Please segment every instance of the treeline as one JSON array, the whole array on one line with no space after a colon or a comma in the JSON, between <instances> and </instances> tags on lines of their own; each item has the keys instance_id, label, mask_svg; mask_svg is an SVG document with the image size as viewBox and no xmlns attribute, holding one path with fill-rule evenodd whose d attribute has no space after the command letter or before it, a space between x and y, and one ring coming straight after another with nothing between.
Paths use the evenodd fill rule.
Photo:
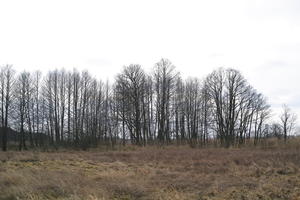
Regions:
<instances>
[{"instance_id":1,"label":"treeline","mask_svg":"<svg viewBox=\"0 0 300 200\"><path fill-rule=\"evenodd\" d=\"M124 145L129 143L138 145L157 144L186 144L204 146L210 143L226 147L243 145L248 142L259 143L262 139L283 133L286 137L291 129L291 117L287 120L285 129L279 130L271 125L267 125L267 121L270 116L270 108L264 96L251 87L239 71L232 69L219 69L214 71L202 80L195 78L183 80L171 62L166 59L162 59L155 65L152 74L147 74L140 65L134 64L124 67L121 73L116 76L114 83L110 84L98 80L86 71L80 72L76 71L54 70L43 76L38 71L33 73L26 72L16 73L11 66L7 65L1 68L0 79L0 109L2 133L1 141L2 149L6 152L8 141L8 128L18 131L17 146L19 150L30 148L54 146L54 147L67 146L82 148L95 147L99 145Z\"/></svg>"}]
</instances>

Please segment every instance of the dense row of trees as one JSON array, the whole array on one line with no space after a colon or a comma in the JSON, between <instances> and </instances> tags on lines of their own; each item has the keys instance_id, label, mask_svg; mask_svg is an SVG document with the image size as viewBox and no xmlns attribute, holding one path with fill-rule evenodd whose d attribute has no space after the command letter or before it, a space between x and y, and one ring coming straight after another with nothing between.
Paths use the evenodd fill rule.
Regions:
<instances>
[{"instance_id":1,"label":"dense row of trees","mask_svg":"<svg viewBox=\"0 0 300 200\"><path fill-rule=\"evenodd\" d=\"M81 72L76 71L54 70L43 76L38 72L30 73L25 71L17 74L10 65L1 67L0 80L1 140L2 149L7 151L8 137L8 130L13 129L17 131L17 145L20 150L28 148L50 146L58 147L63 145L84 148L105 144L110 146L129 143L138 145L155 144L167 144L174 143L206 146L209 142L226 147L243 145L248 142L253 142L257 144L264 138L271 136L283 135L285 140L295 125L295 117L286 106L280 124L267 125L270 114L270 108L264 96L251 87L238 70L218 68L202 80L196 78L182 79L172 63L164 58L154 65L153 73L149 74L145 73L141 66L135 64L124 67L121 73L117 75L113 84L105 83L94 78L87 71Z\"/></svg>"}]
</instances>

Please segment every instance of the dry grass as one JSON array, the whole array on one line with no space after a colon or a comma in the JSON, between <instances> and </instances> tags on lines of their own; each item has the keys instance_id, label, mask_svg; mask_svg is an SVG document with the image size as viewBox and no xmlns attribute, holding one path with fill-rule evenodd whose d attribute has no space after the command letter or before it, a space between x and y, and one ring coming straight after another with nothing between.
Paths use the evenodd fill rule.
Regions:
<instances>
[{"instance_id":1,"label":"dry grass","mask_svg":"<svg viewBox=\"0 0 300 200\"><path fill-rule=\"evenodd\" d=\"M135 148L129 151L117 151L99 152L95 151L83 152L79 151L51 152L14 152L0 153L0 199L91 199L167 199L173 200L192 199L206 200L229 199L300 199L300 153L298 148L252 149L247 148L241 149L192 149L188 147L174 147L161 148L154 147L140 148Z\"/></svg>"}]
</instances>

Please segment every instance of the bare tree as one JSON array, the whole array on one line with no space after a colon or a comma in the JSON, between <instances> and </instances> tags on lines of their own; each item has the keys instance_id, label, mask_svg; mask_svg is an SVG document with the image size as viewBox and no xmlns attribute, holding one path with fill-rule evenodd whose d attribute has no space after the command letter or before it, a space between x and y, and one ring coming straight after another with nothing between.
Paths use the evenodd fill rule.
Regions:
<instances>
[{"instance_id":1,"label":"bare tree","mask_svg":"<svg viewBox=\"0 0 300 200\"><path fill-rule=\"evenodd\" d=\"M178 75L175 71L175 67L169 60L165 59L161 59L155 66L154 71L154 75L156 102L156 113L157 133L157 137L160 142L170 142L171 139L170 134L171 106L171 99L175 91L175 87L176 79Z\"/></svg>"},{"instance_id":2,"label":"bare tree","mask_svg":"<svg viewBox=\"0 0 300 200\"><path fill-rule=\"evenodd\" d=\"M287 105L283 105L283 111L280 117L281 125L283 131L284 139L285 143L286 141L288 136L292 131L295 127L295 123L297 119L296 113L295 115Z\"/></svg>"},{"instance_id":3,"label":"bare tree","mask_svg":"<svg viewBox=\"0 0 300 200\"><path fill-rule=\"evenodd\" d=\"M199 134L200 122L200 109L201 103L200 105L201 98L200 100L201 95L200 90L200 85L199 80L195 79L190 79L186 82L185 93L185 102L186 124L187 131L189 140L191 145L194 146L199 142L197 140L202 138L202 135L197 135Z\"/></svg>"},{"instance_id":4,"label":"bare tree","mask_svg":"<svg viewBox=\"0 0 300 200\"><path fill-rule=\"evenodd\" d=\"M208 88L208 93L213 102L215 122L215 129L217 133L217 137L220 140L221 144L227 147L245 142L246 133L249 133L249 140L253 123L255 128L254 133L255 142L257 142L262 132L263 125L269 115L269 107L261 94L257 94L255 90L249 85L239 71L232 69L227 69L225 70L221 68L208 76L205 83Z\"/></svg>"},{"instance_id":5,"label":"bare tree","mask_svg":"<svg viewBox=\"0 0 300 200\"><path fill-rule=\"evenodd\" d=\"M130 66L124 67L123 72L117 76L117 81L116 89L120 102L122 112L120 113L122 120L124 120L129 131L132 141L136 144L141 144L143 140L142 130L143 132L146 129L142 129L142 123L145 119L144 115L145 111L144 102L145 84L146 78L145 80L145 75L140 65L128 65ZM123 129L124 132L124 126Z\"/></svg>"},{"instance_id":6,"label":"bare tree","mask_svg":"<svg viewBox=\"0 0 300 200\"><path fill-rule=\"evenodd\" d=\"M4 129L2 135L2 149L3 151L7 151L7 139L8 127L9 125L8 120L10 112L12 99L13 95L13 91L12 90L14 82L14 77L15 71L13 70L11 65L5 65L1 70L1 113L1 117L2 125Z\"/></svg>"},{"instance_id":7,"label":"bare tree","mask_svg":"<svg viewBox=\"0 0 300 200\"><path fill-rule=\"evenodd\" d=\"M173 105L175 126L174 128L175 134L175 138L177 142L177 144L181 144L185 143L186 138L185 121L186 118L185 113L186 109L185 108L185 86L181 78L181 77L178 76L176 79L175 88L175 93L173 96Z\"/></svg>"},{"instance_id":8,"label":"bare tree","mask_svg":"<svg viewBox=\"0 0 300 200\"><path fill-rule=\"evenodd\" d=\"M27 149L26 145L26 141L25 132L30 132L24 127L30 127L28 125L26 126L26 120L28 117L28 111L27 113L28 107L28 91L29 93L28 87L28 83L30 78L30 74L29 73L24 71L18 77L16 81L15 97L16 102L14 103L17 105L16 112L16 119L18 119L20 125L19 126L20 135L19 138L19 148L20 152L23 149Z\"/></svg>"}]
</instances>

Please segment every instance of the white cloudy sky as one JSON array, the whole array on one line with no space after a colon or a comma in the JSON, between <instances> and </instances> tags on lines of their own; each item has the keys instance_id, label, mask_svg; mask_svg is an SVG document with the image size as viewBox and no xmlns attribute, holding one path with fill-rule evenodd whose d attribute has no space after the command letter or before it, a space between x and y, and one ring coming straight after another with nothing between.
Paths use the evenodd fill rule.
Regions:
<instances>
[{"instance_id":1,"label":"white cloudy sky","mask_svg":"<svg viewBox=\"0 0 300 200\"><path fill-rule=\"evenodd\" d=\"M283 102L289 105L300 115L300 1L296 0L203 0L177 0L116 0L96 1L86 0L79 1L73 0L53 0L49 1L39 0L2 0L0 4L0 64L13 64L16 70L34 70L39 69L45 72L51 69L63 67L67 69L87 69L94 75L104 79L111 79L119 72L123 65L139 62L148 72L162 56L171 60L184 77L194 76L203 77L214 69L220 67L233 67L240 70L252 85L267 96L274 109L274 114L278 113Z\"/></svg>"}]
</instances>

